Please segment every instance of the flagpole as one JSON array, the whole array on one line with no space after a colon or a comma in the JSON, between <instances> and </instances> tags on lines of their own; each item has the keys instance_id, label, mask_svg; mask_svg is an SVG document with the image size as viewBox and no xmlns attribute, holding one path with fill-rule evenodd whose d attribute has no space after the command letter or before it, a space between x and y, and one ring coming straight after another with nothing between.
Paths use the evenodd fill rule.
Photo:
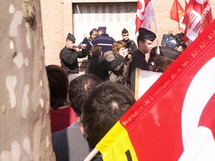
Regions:
<instances>
[{"instance_id":1,"label":"flagpole","mask_svg":"<svg viewBox=\"0 0 215 161\"><path fill-rule=\"evenodd\" d=\"M158 32L157 28L156 19L155 8L154 10L154 20L155 32L157 36L156 40L157 44L157 54L160 54L160 51L158 37ZM153 0L151 0L152 4L152 6L154 6ZM153 8L154 8L155 7L153 7Z\"/></svg>"},{"instance_id":2,"label":"flagpole","mask_svg":"<svg viewBox=\"0 0 215 161\"><path fill-rule=\"evenodd\" d=\"M91 154L87 154L89 155L83 160L86 161L91 161L94 156L99 152L95 147L90 153Z\"/></svg>"}]
</instances>

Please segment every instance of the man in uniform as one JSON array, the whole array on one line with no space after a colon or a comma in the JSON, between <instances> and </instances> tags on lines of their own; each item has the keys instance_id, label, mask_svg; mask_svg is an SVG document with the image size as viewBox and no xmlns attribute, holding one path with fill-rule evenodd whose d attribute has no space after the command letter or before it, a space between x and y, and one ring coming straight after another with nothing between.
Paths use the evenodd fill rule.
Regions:
<instances>
[{"instance_id":1,"label":"man in uniform","mask_svg":"<svg viewBox=\"0 0 215 161\"><path fill-rule=\"evenodd\" d=\"M104 53L108 51L111 51L112 50L112 46L115 41L115 40L106 33L106 27L104 26L100 26L102 27L98 27L98 34L99 36L92 41L93 46L94 44L98 45L102 47L102 53L103 51L102 57Z\"/></svg>"},{"instance_id":2,"label":"man in uniform","mask_svg":"<svg viewBox=\"0 0 215 161\"><path fill-rule=\"evenodd\" d=\"M152 32L144 28L140 28L139 31L139 36L137 37L138 49L132 56L132 59L130 63L129 68L127 82L128 87L132 89L135 93L135 69L138 68L142 70L149 70L149 68L145 58L145 54L150 53L153 47L152 44L156 37L155 33Z\"/></svg>"},{"instance_id":3,"label":"man in uniform","mask_svg":"<svg viewBox=\"0 0 215 161\"><path fill-rule=\"evenodd\" d=\"M123 37L122 41L126 43L126 48L128 48L129 53L133 54L136 50L137 52L137 47L136 43L132 40L129 39L129 34L128 30L124 28L122 31L122 37Z\"/></svg>"},{"instance_id":4,"label":"man in uniform","mask_svg":"<svg viewBox=\"0 0 215 161\"><path fill-rule=\"evenodd\" d=\"M78 74L79 72L79 67L77 58L82 58L87 56L86 46L82 46L86 48L83 48L80 52L78 46L75 46L75 42L76 40L74 36L70 33L68 33L66 40L66 44L64 48L60 51L60 56L59 54L61 65L61 67L64 68L67 73L69 78L71 74Z\"/></svg>"},{"instance_id":5,"label":"man in uniform","mask_svg":"<svg viewBox=\"0 0 215 161\"><path fill-rule=\"evenodd\" d=\"M75 46L75 40L76 40L74 36L70 33L68 33L66 40L66 45L60 52L60 60L61 66L67 73L70 81L75 77L78 75L79 71L78 59L76 58L82 58L87 56L87 53L86 46L83 46L82 50L80 52L78 46Z\"/></svg>"}]
</instances>

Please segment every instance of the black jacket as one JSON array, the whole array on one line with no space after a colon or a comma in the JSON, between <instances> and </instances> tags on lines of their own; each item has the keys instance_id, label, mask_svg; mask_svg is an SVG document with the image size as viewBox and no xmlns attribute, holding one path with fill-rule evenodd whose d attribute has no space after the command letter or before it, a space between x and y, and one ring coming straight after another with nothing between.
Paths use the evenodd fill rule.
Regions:
<instances>
[{"instance_id":1,"label":"black jacket","mask_svg":"<svg viewBox=\"0 0 215 161\"><path fill-rule=\"evenodd\" d=\"M109 80L109 76L108 71L110 71L117 67L121 62L125 61L125 58L120 55L121 56L119 56L111 62L108 62L106 58L102 57L94 56L92 56L92 58L88 65L87 69L87 73L89 73L93 74L97 76L104 81Z\"/></svg>"},{"instance_id":2,"label":"black jacket","mask_svg":"<svg viewBox=\"0 0 215 161\"><path fill-rule=\"evenodd\" d=\"M86 57L87 54L85 50L83 50L79 52L73 49L70 49L65 46L61 51L59 57L60 57L61 67L65 69L65 71L69 74L79 73L79 67L77 58L81 58Z\"/></svg>"},{"instance_id":3,"label":"black jacket","mask_svg":"<svg viewBox=\"0 0 215 161\"><path fill-rule=\"evenodd\" d=\"M103 54L108 51L111 51L112 49L112 45L115 41L114 39L107 34L105 33L102 34L98 37L93 40L92 42L93 46L94 44L98 45L102 47L102 50Z\"/></svg>"},{"instance_id":4,"label":"black jacket","mask_svg":"<svg viewBox=\"0 0 215 161\"><path fill-rule=\"evenodd\" d=\"M149 70L147 63L145 59L145 53L144 55L141 51L137 50L132 56L132 59L129 65L129 69L128 74L127 83L128 87L132 89L135 93L135 69L138 68L142 70Z\"/></svg>"},{"instance_id":5,"label":"black jacket","mask_svg":"<svg viewBox=\"0 0 215 161\"><path fill-rule=\"evenodd\" d=\"M129 40L123 40L125 39L121 40L126 43L126 49L127 47L129 51L133 53L133 52L137 51L137 47L136 43L132 40L128 39Z\"/></svg>"}]
</instances>

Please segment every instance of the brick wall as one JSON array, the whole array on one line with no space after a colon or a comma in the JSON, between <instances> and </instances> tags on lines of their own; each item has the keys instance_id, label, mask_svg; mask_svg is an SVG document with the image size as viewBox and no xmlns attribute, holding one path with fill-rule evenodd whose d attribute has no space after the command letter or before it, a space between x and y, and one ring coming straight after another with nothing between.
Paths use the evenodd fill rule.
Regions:
<instances>
[{"instance_id":1,"label":"brick wall","mask_svg":"<svg viewBox=\"0 0 215 161\"><path fill-rule=\"evenodd\" d=\"M72 0L57 0L53 1L49 0L42 0L41 3L42 14L43 28L43 32L45 48L45 61L46 65L51 64L56 64L60 65L59 58L59 53L61 49L65 46L65 39L68 32L72 32L72 22L73 24L72 15ZM171 31L175 34L180 32L178 29L178 23L170 19L170 10L172 6L173 0L153 0L156 17L156 22L159 40L158 42L160 46L162 35ZM215 1L211 0L213 15L214 18L215 16ZM183 7L184 5L184 0L179 0L179 1ZM152 30L155 31L155 26L156 25L152 24ZM86 63L83 63L83 68L85 67ZM83 59L80 59L81 63Z\"/></svg>"},{"instance_id":2,"label":"brick wall","mask_svg":"<svg viewBox=\"0 0 215 161\"><path fill-rule=\"evenodd\" d=\"M64 32L64 25L63 21L64 17L62 3L60 0L51 1L49 0L42 0L41 3L41 7L43 26L43 33L45 49L45 61L46 65L51 64L60 64L59 61L59 52L61 49L65 44L65 38L63 34Z\"/></svg>"}]
</instances>

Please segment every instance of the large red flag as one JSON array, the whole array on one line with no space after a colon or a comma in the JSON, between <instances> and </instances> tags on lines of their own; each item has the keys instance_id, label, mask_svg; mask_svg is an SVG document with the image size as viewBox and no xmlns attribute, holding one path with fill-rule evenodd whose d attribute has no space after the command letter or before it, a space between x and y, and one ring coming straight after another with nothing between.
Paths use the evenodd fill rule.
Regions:
<instances>
[{"instance_id":1,"label":"large red flag","mask_svg":"<svg viewBox=\"0 0 215 161\"><path fill-rule=\"evenodd\" d=\"M138 29L142 27L147 29L150 30L151 30L151 25L150 25L154 20L155 22L154 13L154 9L152 3L152 1L150 0L138 0L137 4L136 21L136 36L138 32Z\"/></svg>"},{"instance_id":2,"label":"large red flag","mask_svg":"<svg viewBox=\"0 0 215 161\"><path fill-rule=\"evenodd\" d=\"M215 19L197 38L172 64L145 93L125 114L114 126L97 145L96 148L102 153L104 161L114 160L127 161L127 160L134 161L153 161L157 160L162 161L174 161L178 160L182 161L199 160L215 160L215 82L215 29Z\"/></svg>"},{"instance_id":3,"label":"large red flag","mask_svg":"<svg viewBox=\"0 0 215 161\"><path fill-rule=\"evenodd\" d=\"M187 8L185 12L185 16L183 22L186 25L185 38L184 40L186 41L190 40L191 42L195 40L199 33L203 31L206 26L212 21L212 12L211 5L209 1L210 0L190 0L190 1Z\"/></svg>"},{"instance_id":4,"label":"large red flag","mask_svg":"<svg viewBox=\"0 0 215 161\"><path fill-rule=\"evenodd\" d=\"M183 8L178 1L179 0L174 0L170 13L170 18L178 22L178 26L180 31L184 31L185 30L185 26L182 22L184 17L185 12Z\"/></svg>"}]
</instances>

